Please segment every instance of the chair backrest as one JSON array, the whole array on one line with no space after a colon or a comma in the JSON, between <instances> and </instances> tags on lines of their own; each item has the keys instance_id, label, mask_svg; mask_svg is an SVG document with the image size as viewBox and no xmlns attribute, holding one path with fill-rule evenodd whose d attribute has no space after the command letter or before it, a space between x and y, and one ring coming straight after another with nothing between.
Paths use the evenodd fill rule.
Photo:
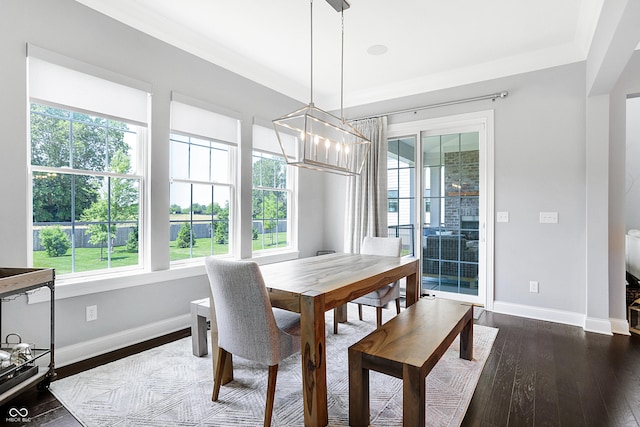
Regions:
<instances>
[{"instance_id":1,"label":"chair backrest","mask_svg":"<svg viewBox=\"0 0 640 427\"><path fill-rule=\"evenodd\" d=\"M218 332L218 345L229 352L243 358L272 365L277 364L280 360L281 349L279 347L280 335L285 333L277 326L263 278L257 263L249 261L236 261L222 260L211 257L207 257L204 262L209 279L215 309Z\"/></svg>"},{"instance_id":2,"label":"chair backrest","mask_svg":"<svg viewBox=\"0 0 640 427\"><path fill-rule=\"evenodd\" d=\"M389 237L378 237L366 236L363 240L360 252L362 254L391 256L400 257L401 253L402 242L401 238Z\"/></svg>"}]
</instances>

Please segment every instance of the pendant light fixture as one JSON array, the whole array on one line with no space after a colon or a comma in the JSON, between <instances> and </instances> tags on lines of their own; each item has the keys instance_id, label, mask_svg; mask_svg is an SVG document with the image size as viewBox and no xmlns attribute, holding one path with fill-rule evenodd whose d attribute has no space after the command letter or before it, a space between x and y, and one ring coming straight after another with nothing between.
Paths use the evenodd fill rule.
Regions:
<instances>
[{"instance_id":1,"label":"pendant light fixture","mask_svg":"<svg viewBox=\"0 0 640 427\"><path fill-rule=\"evenodd\" d=\"M371 144L369 140L356 129L346 122L343 116L343 104L344 44L344 10L350 7L346 0L326 0L333 8L341 14L342 24L341 69L341 97L340 118L315 106L313 102L313 0L310 0L311 18L311 97L309 105L272 121L280 145L287 163L296 166L345 175L356 175L360 174Z\"/></svg>"}]
</instances>

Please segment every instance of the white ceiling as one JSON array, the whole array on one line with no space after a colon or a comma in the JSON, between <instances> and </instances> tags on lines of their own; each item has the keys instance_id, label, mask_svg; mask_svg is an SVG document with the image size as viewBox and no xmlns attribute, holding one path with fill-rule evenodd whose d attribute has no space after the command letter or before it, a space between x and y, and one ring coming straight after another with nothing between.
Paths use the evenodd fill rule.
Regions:
<instances>
[{"instance_id":1,"label":"white ceiling","mask_svg":"<svg viewBox=\"0 0 640 427\"><path fill-rule=\"evenodd\" d=\"M585 60L601 8L604 0L350 0L351 7L344 14L345 42L344 67L344 106L353 106ZM305 103L310 102L310 2L305 0L75 0L157 38ZM313 101L322 109L335 109L340 107L340 14L323 0L316 0L313 5L314 79ZM389 51L381 55L370 55L366 49L376 45L386 45Z\"/></svg>"}]
</instances>

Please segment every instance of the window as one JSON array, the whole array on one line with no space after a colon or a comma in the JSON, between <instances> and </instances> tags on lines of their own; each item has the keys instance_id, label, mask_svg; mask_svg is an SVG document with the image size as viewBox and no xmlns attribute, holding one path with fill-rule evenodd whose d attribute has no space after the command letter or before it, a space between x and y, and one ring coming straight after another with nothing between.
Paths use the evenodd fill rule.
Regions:
<instances>
[{"instance_id":1,"label":"window","mask_svg":"<svg viewBox=\"0 0 640 427\"><path fill-rule=\"evenodd\" d=\"M235 149L238 138L239 121L234 118L212 112L212 111L176 101L172 101L172 132L170 138L171 159L170 212L170 237L169 248L171 261L176 261L214 255L228 255L232 253L233 235L234 165Z\"/></svg>"},{"instance_id":2,"label":"window","mask_svg":"<svg viewBox=\"0 0 640 427\"><path fill-rule=\"evenodd\" d=\"M295 176L292 167L287 166L284 157L273 152L279 147L274 130L262 126L254 125L253 130L254 145L252 171L252 235L253 241L252 248L254 252L288 249L294 247L293 211L293 200Z\"/></svg>"},{"instance_id":3,"label":"window","mask_svg":"<svg viewBox=\"0 0 640 427\"><path fill-rule=\"evenodd\" d=\"M138 265L142 262L139 254L140 198L142 177L138 172L139 141L144 132L140 127L124 122L32 102L30 115L33 222L33 266L55 268L58 275L63 274Z\"/></svg>"},{"instance_id":4,"label":"window","mask_svg":"<svg viewBox=\"0 0 640 427\"><path fill-rule=\"evenodd\" d=\"M146 134L148 87L143 83L96 68L33 46L29 46L30 144L29 170L31 178L32 204L32 266L44 268L55 268L57 276L90 274L124 268L142 268L144 223L142 218L145 178L143 163ZM101 78L101 74L108 76L109 80Z\"/></svg>"}]
</instances>

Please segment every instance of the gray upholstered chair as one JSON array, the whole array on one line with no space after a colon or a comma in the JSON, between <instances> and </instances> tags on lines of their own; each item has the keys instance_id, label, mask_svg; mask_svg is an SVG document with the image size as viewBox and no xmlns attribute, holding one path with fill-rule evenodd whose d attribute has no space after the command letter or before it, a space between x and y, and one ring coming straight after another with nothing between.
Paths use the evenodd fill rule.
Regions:
<instances>
[{"instance_id":1,"label":"gray upholstered chair","mask_svg":"<svg viewBox=\"0 0 640 427\"><path fill-rule=\"evenodd\" d=\"M397 314L400 314L400 289L399 282L396 281L364 296L351 301L358 304L359 319L362 320L362 305L364 305L376 307L376 313L377 327L382 326L382 308L388 303L395 300ZM400 257L402 244L401 238L389 237L374 237L368 236L363 239L360 254L380 255ZM337 333L337 324L334 319L334 333Z\"/></svg>"},{"instance_id":2,"label":"gray upholstered chair","mask_svg":"<svg viewBox=\"0 0 640 427\"><path fill-rule=\"evenodd\" d=\"M298 314L272 307L258 264L254 262L222 260L207 256L205 263L212 293L218 332L218 354L214 377L213 402L218 399L225 364L228 354L268 365L268 381L264 425L269 426L271 422L278 365L285 358L300 351L300 318Z\"/></svg>"}]
</instances>

